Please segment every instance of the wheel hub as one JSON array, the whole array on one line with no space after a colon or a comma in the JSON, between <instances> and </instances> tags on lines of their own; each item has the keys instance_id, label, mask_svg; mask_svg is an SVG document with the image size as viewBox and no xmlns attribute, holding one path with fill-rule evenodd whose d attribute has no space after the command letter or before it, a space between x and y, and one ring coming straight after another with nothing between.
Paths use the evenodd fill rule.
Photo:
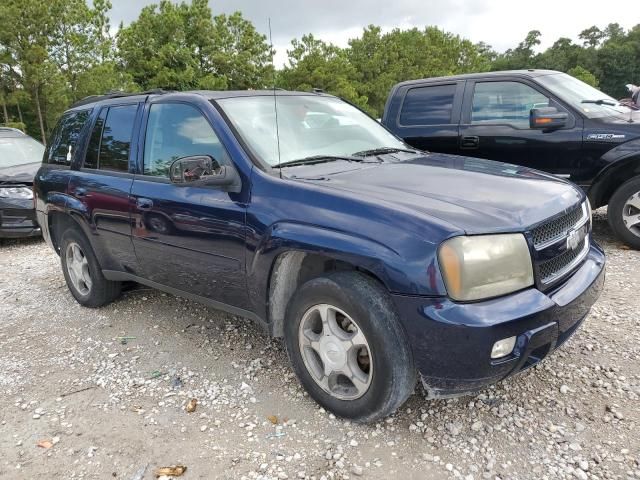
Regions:
<instances>
[{"instance_id":1,"label":"wheel hub","mask_svg":"<svg viewBox=\"0 0 640 480\"><path fill-rule=\"evenodd\" d=\"M326 392L339 399L352 400L359 398L367 392L371 383L373 372L373 363L369 345L364 334L356 322L343 311L329 304L321 304L310 308L303 316L299 329L299 348L305 367L315 382Z\"/></svg>"},{"instance_id":2,"label":"wheel hub","mask_svg":"<svg viewBox=\"0 0 640 480\"><path fill-rule=\"evenodd\" d=\"M623 208L622 219L625 226L630 232L637 236L640 236L640 191L630 196L626 201Z\"/></svg>"}]
</instances>

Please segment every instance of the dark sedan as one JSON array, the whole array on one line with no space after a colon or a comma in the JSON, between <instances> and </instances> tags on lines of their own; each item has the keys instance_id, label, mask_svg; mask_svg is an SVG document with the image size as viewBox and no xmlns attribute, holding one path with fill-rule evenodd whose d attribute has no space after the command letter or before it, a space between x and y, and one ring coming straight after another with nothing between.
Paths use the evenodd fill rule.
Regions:
<instances>
[{"instance_id":1,"label":"dark sedan","mask_svg":"<svg viewBox=\"0 0 640 480\"><path fill-rule=\"evenodd\" d=\"M38 236L41 232L36 220L32 190L33 180L42 160L45 146L17 129L2 127L0 131L0 238L12 238Z\"/></svg>"}]
</instances>

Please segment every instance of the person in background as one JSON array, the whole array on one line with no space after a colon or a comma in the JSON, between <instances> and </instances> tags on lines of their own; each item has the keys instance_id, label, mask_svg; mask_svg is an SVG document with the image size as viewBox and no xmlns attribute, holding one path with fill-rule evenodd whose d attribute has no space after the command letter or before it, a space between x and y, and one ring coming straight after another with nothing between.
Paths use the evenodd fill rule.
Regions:
<instances>
[{"instance_id":1,"label":"person in background","mask_svg":"<svg viewBox=\"0 0 640 480\"><path fill-rule=\"evenodd\" d=\"M631 84L627 84L626 86L630 93L631 93L631 97L634 104L638 107L640 107L640 86L638 86Z\"/></svg>"}]
</instances>

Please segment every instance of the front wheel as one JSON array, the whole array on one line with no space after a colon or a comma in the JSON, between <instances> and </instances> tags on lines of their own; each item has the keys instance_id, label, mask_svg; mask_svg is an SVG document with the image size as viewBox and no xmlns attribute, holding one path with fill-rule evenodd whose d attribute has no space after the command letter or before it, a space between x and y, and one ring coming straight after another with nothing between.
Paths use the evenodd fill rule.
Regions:
<instances>
[{"instance_id":1,"label":"front wheel","mask_svg":"<svg viewBox=\"0 0 640 480\"><path fill-rule=\"evenodd\" d=\"M628 245L635 249L640 249L640 177L634 177L626 182L616 190L609 201L608 210L608 219L611 227L619 238Z\"/></svg>"},{"instance_id":2,"label":"front wheel","mask_svg":"<svg viewBox=\"0 0 640 480\"><path fill-rule=\"evenodd\" d=\"M357 272L340 272L308 281L294 295L287 309L285 332L287 351L294 370L304 387L317 402L340 417L362 422L374 421L389 415L404 403L415 387L416 373L409 345L386 290L375 281Z\"/></svg>"}]
</instances>

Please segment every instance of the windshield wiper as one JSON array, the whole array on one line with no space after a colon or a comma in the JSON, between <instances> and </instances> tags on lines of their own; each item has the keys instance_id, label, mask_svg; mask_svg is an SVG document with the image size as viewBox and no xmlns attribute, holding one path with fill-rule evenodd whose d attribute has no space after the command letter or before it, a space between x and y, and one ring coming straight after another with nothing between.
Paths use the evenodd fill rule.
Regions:
<instances>
[{"instance_id":1,"label":"windshield wiper","mask_svg":"<svg viewBox=\"0 0 640 480\"><path fill-rule=\"evenodd\" d=\"M389 147L382 147L374 149L365 150L354 153L353 156L363 157L380 155L394 153L402 152L409 153L419 153L415 150L412 150L399 148Z\"/></svg>"},{"instance_id":2,"label":"windshield wiper","mask_svg":"<svg viewBox=\"0 0 640 480\"><path fill-rule=\"evenodd\" d=\"M616 106L618 105L618 102L612 102L611 100L605 99L600 99L596 100L582 100L581 103L586 104L595 104L599 105Z\"/></svg>"},{"instance_id":3,"label":"windshield wiper","mask_svg":"<svg viewBox=\"0 0 640 480\"><path fill-rule=\"evenodd\" d=\"M311 164L326 163L339 160L348 161L363 162L363 158L351 156L319 155L314 155L299 159L287 161L274 166L274 168L284 168L292 166L305 165Z\"/></svg>"}]
</instances>

